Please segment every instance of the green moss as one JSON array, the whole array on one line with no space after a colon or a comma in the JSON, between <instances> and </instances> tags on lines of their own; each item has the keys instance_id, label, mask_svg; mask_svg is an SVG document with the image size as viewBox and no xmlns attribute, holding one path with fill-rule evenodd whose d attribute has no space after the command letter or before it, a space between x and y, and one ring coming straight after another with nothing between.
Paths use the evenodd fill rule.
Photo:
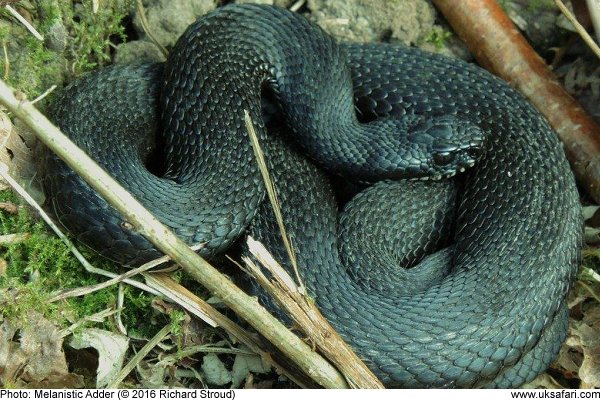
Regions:
<instances>
[{"instance_id":1,"label":"green moss","mask_svg":"<svg viewBox=\"0 0 600 400\"><path fill-rule=\"evenodd\" d=\"M9 83L32 99L40 95L54 84L61 86L64 80L70 80L79 74L110 62L112 41L125 40L124 28L121 23L131 8L131 0L110 0L101 2L98 11L94 14L91 0L79 2L56 0L37 0L34 7L29 11L33 18L32 25L47 39L51 34L51 30L59 25L64 29L67 35L65 52L56 49L52 50L47 47L48 41L39 41L29 31L4 9L0 7L0 46L5 48L10 67L7 79ZM2 54L4 60L4 50L0 49Z\"/></svg>"},{"instance_id":2,"label":"green moss","mask_svg":"<svg viewBox=\"0 0 600 400\"><path fill-rule=\"evenodd\" d=\"M117 40L124 41L126 37L122 21L131 9L131 0L110 0L102 3L97 12L93 12L91 1L85 1L77 7L67 9L65 15L69 15L65 22L72 38L68 45L69 58L73 59L72 66L72 71L77 75L81 73L109 63L111 59L110 52L112 41Z\"/></svg>"},{"instance_id":3,"label":"green moss","mask_svg":"<svg viewBox=\"0 0 600 400\"><path fill-rule=\"evenodd\" d=\"M10 45L4 39L2 44L6 46L10 65L8 76L8 83L26 94L30 98L35 98L41 94L60 79L62 63L60 56L53 52L46 50L42 42L32 36L22 36L16 39L18 45ZM21 48L21 53L17 55L13 55L16 47ZM5 33L5 28L1 30Z\"/></svg>"},{"instance_id":4,"label":"green moss","mask_svg":"<svg viewBox=\"0 0 600 400\"><path fill-rule=\"evenodd\" d=\"M436 49L440 49L444 47L447 39L453 35L453 33L440 27L435 26L431 31L425 38L425 42L431 43L435 45Z\"/></svg>"},{"instance_id":5,"label":"green moss","mask_svg":"<svg viewBox=\"0 0 600 400\"><path fill-rule=\"evenodd\" d=\"M170 320L170 329L172 337L177 346L178 350L182 349L184 345L183 340L184 332L184 328L183 326L185 322L185 317L186 315L183 311L175 310L169 314Z\"/></svg>"},{"instance_id":6,"label":"green moss","mask_svg":"<svg viewBox=\"0 0 600 400\"><path fill-rule=\"evenodd\" d=\"M2 48L2 58L3 62L2 75L10 84L26 94L30 98L35 98L54 84L61 83L62 70L64 62L61 55L47 49L43 41L36 38L18 21L14 17L3 10L0 26L0 44ZM37 18L35 9L29 10L34 18L32 24L44 37L49 27L49 20ZM9 62L8 74L6 74L6 58Z\"/></svg>"},{"instance_id":7,"label":"green moss","mask_svg":"<svg viewBox=\"0 0 600 400\"><path fill-rule=\"evenodd\" d=\"M62 11L60 6L60 2L56 0L37 0L37 7L39 19L39 28L44 32L48 32L49 29L55 21L60 21L62 17Z\"/></svg>"},{"instance_id":8,"label":"green moss","mask_svg":"<svg viewBox=\"0 0 600 400\"><path fill-rule=\"evenodd\" d=\"M54 293L65 289L93 285L107 279L87 272L61 240L48 231L43 222L37 221L26 207L20 207L19 212L15 215L0 211L0 235L16 233L26 233L30 235L25 240L0 248L0 257L6 261L7 267L5 274L0 277L0 291L4 290L7 298L8 292L17 297L18 301L0 301L0 315L6 318L23 320L30 310L36 310L59 325L65 327L84 317L115 306L117 295L117 285L79 297L68 298L65 302L48 303ZM122 318L126 326L134 328L138 336L150 337L157 330L146 322L152 317L152 309L149 307L152 297L126 285ZM119 267L87 250L81 249L85 256L97 267L107 270L118 271ZM0 191L0 201L18 203L16 195L9 191ZM102 327L113 330L112 322L107 320Z\"/></svg>"},{"instance_id":9,"label":"green moss","mask_svg":"<svg viewBox=\"0 0 600 400\"><path fill-rule=\"evenodd\" d=\"M8 25L2 25L4 26L0 26L0 42L6 43L10 37L10 30Z\"/></svg>"}]
</instances>

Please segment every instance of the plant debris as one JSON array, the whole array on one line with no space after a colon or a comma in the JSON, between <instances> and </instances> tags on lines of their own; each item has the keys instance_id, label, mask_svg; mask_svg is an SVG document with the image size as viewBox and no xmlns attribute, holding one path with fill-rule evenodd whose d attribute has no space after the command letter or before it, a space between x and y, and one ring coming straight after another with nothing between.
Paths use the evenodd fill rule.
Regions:
<instances>
[{"instance_id":1,"label":"plant debris","mask_svg":"<svg viewBox=\"0 0 600 400\"><path fill-rule=\"evenodd\" d=\"M70 387L74 388L83 387L83 379L79 374L70 373L62 346L63 339L57 326L32 309L23 319L4 319L0 324L0 375L0 386L31 388L53 388ZM2 295L9 295L7 291L3 290Z\"/></svg>"}]
</instances>

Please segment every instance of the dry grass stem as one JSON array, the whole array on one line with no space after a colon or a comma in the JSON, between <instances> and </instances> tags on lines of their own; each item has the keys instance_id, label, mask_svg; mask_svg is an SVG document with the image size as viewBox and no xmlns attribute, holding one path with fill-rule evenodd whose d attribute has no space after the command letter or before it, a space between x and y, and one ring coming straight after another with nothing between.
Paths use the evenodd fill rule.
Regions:
<instances>
[{"instance_id":1,"label":"dry grass stem","mask_svg":"<svg viewBox=\"0 0 600 400\"><path fill-rule=\"evenodd\" d=\"M2 44L4 56L4 80L8 80L10 73L10 61L8 57L7 42L5 41L4 40Z\"/></svg>"},{"instance_id":2,"label":"dry grass stem","mask_svg":"<svg viewBox=\"0 0 600 400\"><path fill-rule=\"evenodd\" d=\"M287 234L279 202L277 198L276 189L274 184L270 176L263 152L251 118L248 111L244 109L244 117L247 130L250 137L255 156L266 188L267 194L273 209L284 245L293 268L298 284L302 289L304 294L306 291L298 270L297 260L294 248Z\"/></svg>"},{"instance_id":3,"label":"dry grass stem","mask_svg":"<svg viewBox=\"0 0 600 400\"><path fill-rule=\"evenodd\" d=\"M169 275L162 273L142 273L146 280L147 284L157 290L160 294L173 303L178 305L189 312L193 315L202 320L212 327L216 327L219 325L215 320L210 317L210 312L208 308L213 309L213 307L204 302L198 302L198 298L184 287L180 285L170 285L163 280L155 277L159 276L166 277Z\"/></svg>"},{"instance_id":4,"label":"dry grass stem","mask_svg":"<svg viewBox=\"0 0 600 400\"><path fill-rule=\"evenodd\" d=\"M171 260L170 256L163 256L161 257L146 263L137 268L131 269L124 273L119 275L116 275L107 281L94 285L65 290L55 294L48 302L53 302L72 297L78 297L95 292L116 284L123 282L128 283L131 281L129 278L150 270L158 266ZM149 292L155 295L160 295L160 293L148 286ZM190 246L195 251L202 247L201 245ZM141 284L141 282L134 281L136 282Z\"/></svg>"},{"instance_id":5,"label":"dry grass stem","mask_svg":"<svg viewBox=\"0 0 600 400\"><path fill-rule=\"evenodd\" d=\"M157 47L166 59L168 55L168 50L158 41L156 37L153 33L149 23L146 16L145 10L143 5L142 0L136 0L136 9L140 18L143 30L150 39Z\"/></svg>"},{"instance_id":6,"label":"dry grass stem","mask_svg":"<svg viewBox=\"0 0 600 400\"><path fill-rule=\"evenodd\" d=\"M171 325L166 325L151 339L142 348L139 352L134 355L111 382L107 385L106 389L116 389L119 385L148 354L162 341L169 335L171 329Z\"/></svg>"},{"instance_id":7,"label":"dry grass stem","mask_svg":"<svg viewBox=\"0 0 600 400\"><path fill-rule=\"evenodd\" d=\"M289 7L289 10L293 12L297 12L306 2L306 0L299 0L297 1Z\"/></svg>"},{"instance_id":8,"label":"dry grass stem","mask_svg":"<svg viewBox=\"0 0 600 400\"><path fill-rule=\"evenodd\" d=\"M560 10L571 23L572 23L579 34L591 50L595 53L598 58L600 58L600 48L593 39L587 32L585 28L579 23L577 19L561 0L555 0L555 3ZM591 8L590 13L591 15Z\"/></svg>"},{"instance_id":9,"label":"dry grass stem","mask_svg":"<svg viewBox=\"0 0 600 400\"><path fill-rule=\"evenodd\" d=\"M591 21L594 27L597 42L600 43L600 0L586 0L587 7L589 11Z\"/></svg>"},{"instance_id":10,"label":"dry grass stem","mask_svg":"<svg viewBox=\"0 0 600 400\"><path fill-rule=\"evenodd\" d=\"M109 308L89 316L86 316L77 321L73 324L59 332L60 337L65 337L75 332L78 328L87 323L90 322L100 323L106 320L110 316L120 311L120 309Z\"/></svg>"},{"instance_id":11,"label":"dry grass stem","mask_svg":"<svg viewBox=\"0 0 600 400\"><path fill-rule=\"evenodd\" d=\"M23 24L28 31L33 34L34 37L39 40L42 41L44 40L43 36L19 13L13 8L9 5L5 5L5 8L22 24Z\"/></svg>"},{"instance_id":12,"label":"dry grass stem","mask_svg":"<svg viewBox=\"0 0 600 400\"><path fill-rule=\"evenodd\" d=\"M591 278L597 282L600 283L600 274L591 268L585 266L581 266L582 270Z\"/></svg>"},{"instance_id":13,"label":"dry grass stem","mask_svg":"<svg viewBox=\"0 0 600 400\"><path fill-rule=\"evenodd\" d=\"M122 320L122 311L124 308L125 292L123 283L118 283L117 303L116 307L117 311L115 314L115 322L118 329L122 335L127 336L127 330Z\"/></svg>"},{"instance_id":14,"label":"dry grass stem","mask_svg":"<svg viewBox=\"0 0 600 400\"><path fill-rule=\"evenodd\" d=\"M600 297L596 291L591 287L581 280L578 280L577 283L581 285L590 295L593 298L599 303L600 303Z\"/></svg>"},{"instance_id":15,"label":"dry grass stem","mask_svg":"<svg viewBox=\"0 0 600 400\"><path fill-rule=\"evenodd\" d=\"M235 348L219 347L214 346L210 345L194 345L196 346L191 346L178 350L176 354L168 355L161 357L161 362L168 365L174 363L182 358L191 357L199 353L203 353L205 354L212 353L216 354L249 355L255 355L254 352Z\"/></svg>"}]
</instances>

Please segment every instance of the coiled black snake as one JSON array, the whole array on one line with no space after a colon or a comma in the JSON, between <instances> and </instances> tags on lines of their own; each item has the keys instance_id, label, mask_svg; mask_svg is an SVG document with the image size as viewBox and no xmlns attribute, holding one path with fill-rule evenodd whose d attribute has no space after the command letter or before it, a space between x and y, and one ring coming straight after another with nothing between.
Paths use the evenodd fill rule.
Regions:
<instances>
[{"instance_id":1,"label":"coiled black snake","mask_svg":"<svg viewBox=\"0 0 600 400\"><path fill-rule=\"evenodd\" d=\"M174 47L166 64L106 68L79 80L63 91L53 106L52 117L73 140L97 160L160 219L187 241L205 244L200 253L208 257L226 249L252 224L251 233L285 262L269 207L261 204L263 188L243 121L243 109L249 109L265 144L287 225L298 255L302 276L324 314L387 385L414 387L518 386L544 370L555 356L566 334L567 314L564 298L576 273L580 256L581 224L577 188L560 144L544 119L523 98L504 83L475 66L409 48L386 45L339 44L299 15L273 7L231 4L204 17L190 27ZM57 217L75 236L108 257L131 265L156 256L150 244L135 232L85 184L52 155L44 158L45 186ZM317 164L334 174L364 182L384 179L350 200L338 228L336 201L326 174L266 134L261 114L261 89L275 98L293 139ZM150 172L145 166L150 158L163 161ZM422 178L418 180L390 182L390 178Z\"/></svg>"}]
</instances>

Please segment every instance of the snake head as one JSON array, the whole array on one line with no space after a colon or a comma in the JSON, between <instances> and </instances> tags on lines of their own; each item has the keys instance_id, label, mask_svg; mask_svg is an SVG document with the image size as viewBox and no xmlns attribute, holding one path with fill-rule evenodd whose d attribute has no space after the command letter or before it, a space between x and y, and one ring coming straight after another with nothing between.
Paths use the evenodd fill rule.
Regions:
<instances>
[{"instance_id":1,"label":"snake head","mask_svg":"<svg viewBox=\"0 0 600 400\"><path fill-rule=\"evenodd\" d=\"M483 154L485 141L485 134L478 126L466 121L459 120L453 116L443 116L419 122L409 129L409 139L413 142L421 145L423 153L422 163L419 168L418 177L423 180L432 179L436 180L453 176L475 165L479 157Z\"/></svg>"}]
</instances>

